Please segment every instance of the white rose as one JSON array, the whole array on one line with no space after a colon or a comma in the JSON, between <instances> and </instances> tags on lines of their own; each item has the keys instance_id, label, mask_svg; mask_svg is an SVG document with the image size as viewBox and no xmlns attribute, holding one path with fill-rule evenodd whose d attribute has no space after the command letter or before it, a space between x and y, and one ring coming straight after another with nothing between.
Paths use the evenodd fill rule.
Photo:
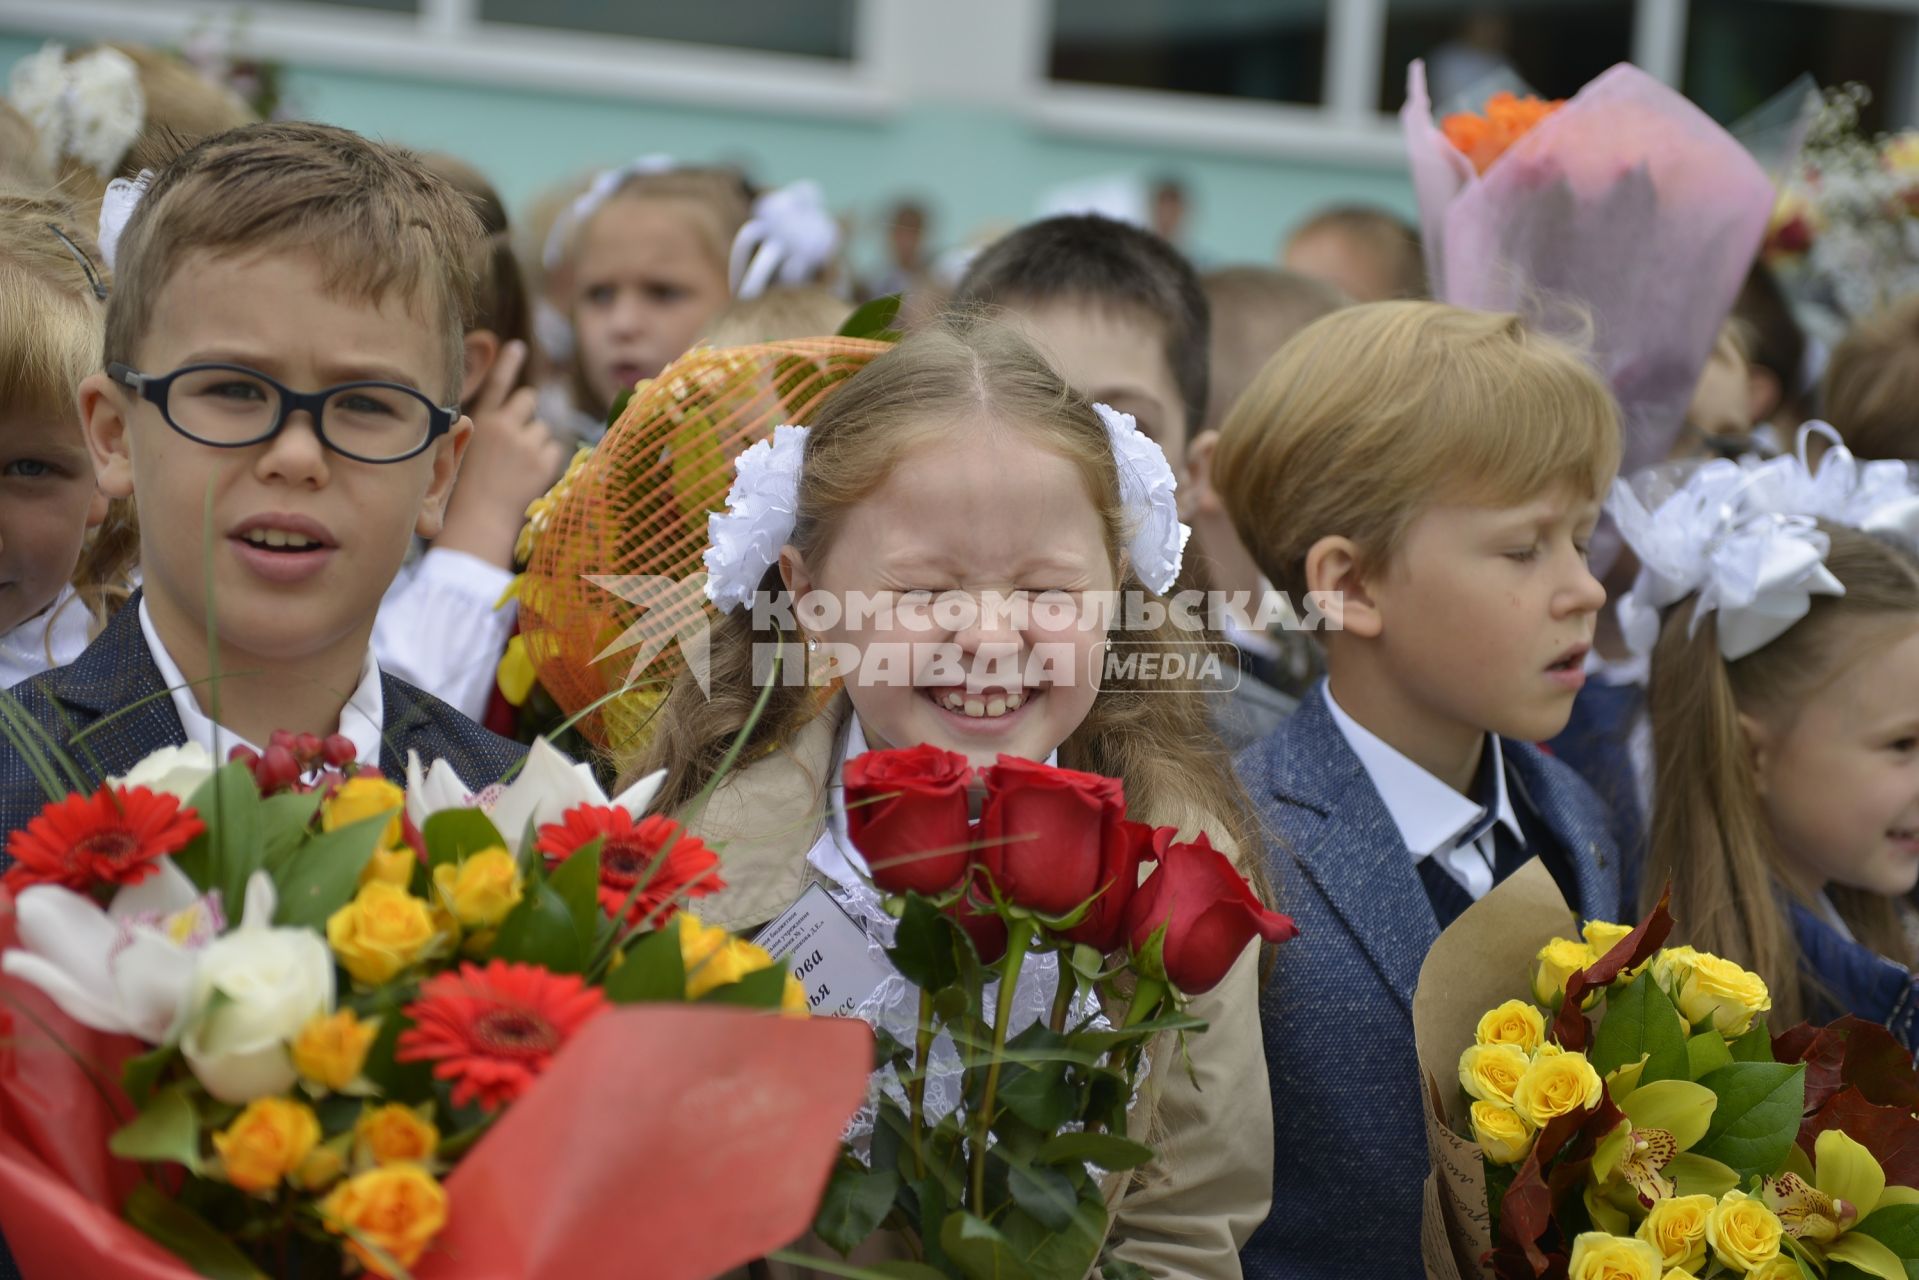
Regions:
<instances>
[{"instance_id":1,"label":"white rose","mask_svg":"<svg viewBox=\"0 0 1919 1280\"><path fill-rule=\"evenodd\" d=\"M108 784L117 787L144 787L158 794L170 794L185 803L216 770L216 763L205 748L195 742L182 746L163 748L143 758L126 775L108 779Z\"/></svg>"},{"instance_id":2,"label":"white rose","mask_svg":"<svg viewBox=\"0 0 1919 1280\"><path fill-rule=\"evenodd\" d=\"M269 927L275 904L273 885L265 873L257 871L248 885L245 917L241 927L211 943L199 956L182 1051L194 1074L216 1099L237 1105L289 1089L298 1078L286 1046L314 1015L332 1012L335 1001L335 972L328 946L317 933L304 929Z\"/></svg>"}]
</instances>

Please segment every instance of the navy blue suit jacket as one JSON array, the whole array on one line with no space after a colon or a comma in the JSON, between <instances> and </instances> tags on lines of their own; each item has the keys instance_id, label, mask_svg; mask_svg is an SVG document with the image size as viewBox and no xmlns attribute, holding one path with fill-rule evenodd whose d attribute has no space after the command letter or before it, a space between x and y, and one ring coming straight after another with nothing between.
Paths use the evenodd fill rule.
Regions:
<instances>
[{"instance_id":1,"label":"navy blue suit jacket","mask_svg":"<svg viewBox=\"0 0 1919 1280\"><path fill-rule=\"evenodd\" d=\"M1277 839L1268 849L1268 869L1300 936L1282 947L1262 994L1262 1020L1275 1122L1276 1152L1272 1210L1240 1255L1248 1280L1379 1280L1423 1275L1419 1244L1422 1194L1428 1159L1411 1017L1412 998L1423 960L1439 933L1436 916L1398 828L1361 763L1337 727L1319 688L1275 732L1238 755L1237 769L1267 830ZM1502 741L1505 758L1572 864L1584 916L1618 919L1620 910L1619 862L1605 812L1591 791L1571 770L1532 745Z\"/></svg>"},{"instance_id":2,"label":"navy blue suit jacket","mask_svg":"<svg viewBox=\"0 0 1919 1280\"><path fill-rule=\"evenodd\" d=\"M184 729L139 625L136 594L74 662L22 682L8 692L94 782L124 773L152 751L186 743ZM525 747L487 731L447 705L396 677L381 673L384 717L380 772L397 781L404 778L408 750L417 751L424 762L443 757L469 786L481 788L494 782L527 751ZM49 800L10 738L0 734L0 836L26 825ZM71 737L110 716L114 717L72 746Z\"/></svg>"}]
</instances>

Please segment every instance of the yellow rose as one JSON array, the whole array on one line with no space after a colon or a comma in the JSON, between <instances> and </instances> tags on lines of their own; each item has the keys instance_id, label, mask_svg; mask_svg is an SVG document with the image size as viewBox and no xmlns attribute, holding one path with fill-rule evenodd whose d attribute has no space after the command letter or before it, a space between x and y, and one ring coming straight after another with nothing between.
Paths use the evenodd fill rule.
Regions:
<instances>
[{"instance_id":1,"label":"yellow rose","mask_svg":"<svg viewBox=\"0 0 1919 1280\"><path fill-rule=\"evenodd\" d=\"M1511 1106L1517 1084L1530 1068L1531 1059L1525 1051L1512 1044L1472 1045L1462 1053L1458 1070L1461 1087L1473 1099Z\"/></svg>"},{"instance_id":2,"label":"yellow rose","mask_svg":"<svg viewBox=\"0 0 1919 1280\"><path fill-rule=\"evenodd\" d=\"M1708 1216L1706 1229L1708 1242L1719 1261L1738 1272L1749 1273L1779 1257L1783 1232L1782 1224L1776 1215L1759 1201L1736 1189L1726 1193Z\"/></svg>"},{"instance_id":3,"label":"yellow rose","mask_svg":"<svg viewBox=\"0 0 1919 1280\"><path fill-rule=\"evenodd\" d=\"M1582 941L1555 938L1538 952L1532 967L1533 993L1540 1004L1555 1007L1563 999L1570 976L1592 965L1597 959L1591 947Z\"/></svg>"},{"instance_id":4,"label":"yellow rose","mask_svg":"<svg viewBox=\"0 0 1919 1280\"><path fill-rule=\"evenodd\" d=\"M351 1134L342 1134L315 1146L291 1176L291 1182L307 1192L319 1192L336 1183L345 1173L347 1149L351 1142Z\"/></svg>"},{"instance_id":5,"label":"yellow rose","mask_svg":"<svg viewBox=\"0 0 1919 1280\"><path fill-rule=\"evenodd\" d=\"M1751 1027L1755 1017L1769 1011L1771 1006L1769 991L1761 978L1737 965L1712 955L1695 952L1678 977L1674 997L1682 1015L1694 1026L1709 1024L1724 1037L1743 1036Z\"/></svg>"},{"instance_id":6,"label":"yellow rose","mask_svg":"<svg viewBox=\"0 0 1919 1280\"><path fill-rule=\"evenodd\" d=\"M1603 921L1593 920L1586 923L1582 931L1583 939L1596 958L1603 958L1615 946L1631 934L1633 926L1616 924Z\"/></svg>"},{"instance_id":7,"label":"yellow rose","mask_svg":"<svg viewBox=\"0 0 1919 1280\"><path fill-rule=\"evenodd\" d=\"M440 1136L437 1127L420 1112L401 1104L387 1104L363 1111L354 1128L354 1137L359 1150L377 1166L399 1162L427 1164L436 1151Z\"/></svg>"},{"instance_id":8,"label":"yellow rose","mask_svg":"<svg viewBox=\"0 0 1919 1280\"><path fill-rule=\"evenodd\" d=\"M1513 1105L1520 1115L1536 1127L1543 1127L1557 1117L1583 1111L1597 1104L1605 1091L1603 1082L1583 1053L1563 1052L1537 1056L1520 1079L1514 1092Z\"/></svg>"},{"instance_id":9,"label":"yellow rose","mask_svg":"<svg viewBox=\"0 0 1919 1280\"><path fill-rule=\"evenodd\" d=\"M397 848L375 851L363 868L359 880L360 886L378 880L405 890L411 883L414 872L419 863L418 856L412 848L404 845Z\"/></svg>"},{"instance_id":10,"label":"yellow rose","mask_svg":"<svg viewBox=\"0 0 1919 1280\"><path fill-rule=\"evenodd\" d=\"M1510 1107L1482 1100L1473 1103L1469 1112L1473 1137L1487 1159L1496 1164L1508 1165L1517 1163L1524 1159L1530 1150L1534 1136L1534 1129Z\"/></svg>"},{"instance_id":11,"label":"yellow rose","mask_svg":"<svg viewBox=\"0 0 1919 1280\"><path fill-rule=\"evenodd\" d=\"M368 1052L378 1032L378 1020L362 1022L351 1009L342 1009L330 1015L314 1015L290 1044L291 1059L301 1076L328 1089L341 1091L360 1076Z\"/></svg>"},{"instance_id":12,"label":"yellow rose","mask_svg":"<svg viewBox=\"0 0 1919 1280\"><path fill-rule=\"evenodd\" d=\"M782 995L781 1012L785 1015L804 1018L810 1016L810 1007L806 992L799 980L789 973L786 977Z\"/></svg>"},{"instance_id":13,"label":"yellow rose","mask_svg":"<svg viewBox=\"0 0 1919 1280\"><path fill-rule=\"evenodd\" d=\"M375 774L360 774L343 782L323 804L321 810L322 830L329 832L390 812L393 816L382 833L380 847L384 850L393 850L403 846L402 816L406 797L401 788Z\"/></svg>"},{"instance_id":14,"label":"yellow rose","mask_svg":"<svg viewBox=\"0 0 1919 1280\"><path fill-rule=\"evenodd\" d=\"M410 1268L447 1220L447 1197L443 1188L426 1170L415 1164L397 1163L376 1168L341 1183L318 1207L324 1221L336 1235L351 1227L401 1265ZM388 1276L369 1251L353 1240L345 1248L373 1275Z\"/></svg>"},{"instance_id":15,"label":"yellow rose","mask_svg":"<svg viewBox=\"0 0 1919 1280\"><path fill-rule=\"evenodd\" d=\"M686 999L695 1000L716 988L738 982L750 974L769 967L775 962L770 954L756 945L733 936L723 928L705 925L683 910L678 915L683 966L686 974Z\"/></svg>"},{"instance_id":16,"label":"yellow rose","mask_svg":"<svg viewBox=\"0 0 1919 1280\"><path fill-rule=\"evenodd\" d=\"M1604 1232L1587 1232L1576 1236L1568 1264L1568 1280L1660 1280L1663 1271L1657 1250L1640 1240L1614 1236Z\"/></svg>"},{"instance_id":17,"label":"yellow rose","mask_svg":"<svg viewBox=\"0 0 1919 1280\"><path fill-rule=\"evenodd\" d=\"M279 1097L264 1097L251 1102L226 1128L213 1134L212 1142L221 1159L226 1180L239 1189L248 1192L270 1191L303 1163L320 1138L320 1128L314 1113L305 1104Z\"/></svg>"},{"instance_id":18,"label":"yellow rose","mask_svg":"<svg viewBox=\"0 0 1919 1280\"><path fill-rule=\"evenodd\" d=\"M361 887L354 900L328 918L326 932L329 945L353 978L365 984L382 984L425 957L441 938L425 902L384 881L373 881Z\"/></svg>"},{"instance_id":19,"label":"yellow rose","mask_svg":"<svg viewBox=\"0 0 1919 1280\"><path fill-rule=\"evenodd\" d=\"M470 855L457 864L442 863L434 868L433 882L441 903L450 907L459 924L466 929L483 929L497 927L523 897L523 880L515 859L502 847L495 846Z\"/></svg>"},{"instance_id":20,"label":"yellow rose","mask_svg":"<svg viewBox=\"0 0 1919 1280\"><path fill-rule=\"evenodd\" d=\"M1529 1002L1515 999L1507 1001L1484 1015L1478 1023L1475 1038L1478 1045L1513 1045L1529 1055L1545 1040L1545 1021L1538 1008Z\"/></svg>"},{"instance_id":21,"label":"yellow rose","mask_svg":"<svg viewBox=\"0 0 1919 1280\"><path fill-rule=\"evenodd\" d=\"M1637 1231L1637 1237L1651 1245L1659 1254L1665 1267L1691 1272L1705 1258L1707 1221L1716 1204L1712 1196L1690 1195L1657 1200Z\"/></svg>"},{"instance_id":22,"label":"yellow rose","mask_svg":"<svg viewBox=\"0 0 1919 1280\"><path fill-rule=\"evenodd\" d=\"M1779 1255L1749 1273L1745 1280L1802 1280L1803 1274L1797 1261L1791 1253L1782 1251Z\"/></svg>"}]
</instances>

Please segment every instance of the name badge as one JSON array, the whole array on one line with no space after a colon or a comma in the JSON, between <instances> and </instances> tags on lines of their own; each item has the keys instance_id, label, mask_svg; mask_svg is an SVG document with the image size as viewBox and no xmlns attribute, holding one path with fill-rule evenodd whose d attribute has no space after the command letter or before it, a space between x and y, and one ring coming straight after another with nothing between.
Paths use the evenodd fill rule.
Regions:
<instances>
[{"instance_id":1,"label":"name badge","mask_svg":"<svg viewBox=\"0 0 1919 1280\"><path fill-rule=\"evenodd\" d=\"M814 883L788 908L763 928L754 940L777 960L784 960L805 991L810 1012L817 1016L849 1017L894 971L870 953L868 935L819 883Z\"/></svg>"}]
</instances>

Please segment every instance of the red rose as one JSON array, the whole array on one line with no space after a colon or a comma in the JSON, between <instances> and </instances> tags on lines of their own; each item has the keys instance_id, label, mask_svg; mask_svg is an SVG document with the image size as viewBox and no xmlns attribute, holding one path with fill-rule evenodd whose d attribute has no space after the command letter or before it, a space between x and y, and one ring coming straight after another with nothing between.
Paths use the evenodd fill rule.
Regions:
<instances>
[{"instance_id":1,"label":"red rose","mask_svg":"<svg viewBox=\"0 0 1919 1280\"><path fill-rule=\"evenodd\" d=\"M970 889L945 911L967 933L982 964L989 966L996 964L1003 958L1008 945L1009 931L1005 920L989 906L981 906L974 889Z\"/></svg>"},{"instance_id":2,"label":"red rose","mask_svg":"<svg viewBox=\"0 0 1919 1280\"><path fill-rule=\"evenodd\" d=\"M1102 849L1102 863L1096 897L1080 924L1062 934L1067 941L1088 945L1104 953L1116 950L1124 943L1127 908L1138 890L1140 869L1144 863L1158 862L1177 833L1170 827L1155 828L1146 824L1127 820L1110 827Z\"/></svg>"},{"instance_id":3,"label":"red rose","mask_svg":"<svg viewBox=\"0 0 1919 1280\"><path fill-rule=\"evenodd\" d=\"M1266 909L1228 858L1212 847L1203 832L1192 844L1172 844L1161 856L1158 869L1134 894L1127 913L1126 930L1133 952L1151 969L1151 957L1146 954L1157 930L1164 929L1160 951L1164 977L1183 994L1199 994L1218 984L1255 935L1277 944L1297 935L1292 919Z\"/></svg>"},{"instance_id":4,"label":"red rose","mask_svg":"<svg viewBox=\"0 0 1919 1280\"><path fill-rule=\"evenodd\" d=\"M1103 880L1107 842L1119 839L1118 826L1124 821L1125 803L1122 785L1113 779L1000 755L997 764L985 770L987 793L981 824L984 863L1002 896L1012 903L1052 916L1064 916L1095 895Z\"/></svg>"},{"instance_id":5,"label":"red rose","mask_svg":"<svg viewBox=\"0 0 1919 1280\"><path fill-rule=\"evenodd\" d=\"M849 835L869 865L874 883L886 893L916 892L930 896L948 889L963 876L969 864L972 838L967 791L972 776L965 757L927 744L901 750L869 751L847 762L843 774Z\"/></svg>"}]
</instances>

